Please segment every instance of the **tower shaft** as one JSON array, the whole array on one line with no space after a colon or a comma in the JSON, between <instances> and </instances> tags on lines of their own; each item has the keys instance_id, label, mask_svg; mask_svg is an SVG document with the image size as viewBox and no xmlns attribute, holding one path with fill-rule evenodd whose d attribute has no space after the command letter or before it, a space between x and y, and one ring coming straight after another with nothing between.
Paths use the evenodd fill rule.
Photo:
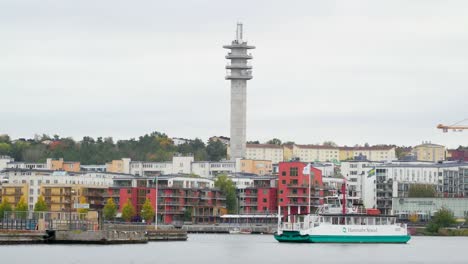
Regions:
<instances>
[{"instance_id":1,"label":"tower shaft","mask_svg":"<svg viewBox=\"0 0 468 264\"><path fill-rule=\"evenodd\" d=\"M226 79L231 81L231 93L230 138L230 156L232 160L245 157L246 147L246 121L247 109L246 105L247 101L247 80L252 79L252 66L248 64L248 60L252 59L252 55L247 53L247 49L253 49L256 47L247 45L247 42L243 40L243 24L237 23L236 38L230 45L223 46L223 48L230 49L230 51L225 58L230 60L226 67L227 72Z\"/></svg>"}]
</instances>

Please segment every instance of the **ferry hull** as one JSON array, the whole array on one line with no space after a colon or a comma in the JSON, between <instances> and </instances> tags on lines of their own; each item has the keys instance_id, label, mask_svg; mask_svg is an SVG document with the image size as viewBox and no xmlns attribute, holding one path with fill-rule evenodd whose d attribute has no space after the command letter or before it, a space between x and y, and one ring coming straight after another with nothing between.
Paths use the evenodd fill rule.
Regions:
<instances>
[{"instance_id":1,"label":"ferry hull","mask_svg":"<svg viewBox=\"0 0 468 264\"><path fill-rule=\"evenodd\" d=\"M338 235L302 235L297 231L284 231L281 235L275 234L274 236L276 240L280 242L295 243L407 243L410 239L410 235L392 236L360 236Z\"/></svg>"}]
</instances>

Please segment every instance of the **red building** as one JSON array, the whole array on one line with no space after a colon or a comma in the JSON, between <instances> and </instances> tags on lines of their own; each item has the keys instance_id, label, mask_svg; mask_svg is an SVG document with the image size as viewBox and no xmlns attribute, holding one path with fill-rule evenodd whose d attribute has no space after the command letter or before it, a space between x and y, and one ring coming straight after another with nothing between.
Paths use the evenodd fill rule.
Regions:
<instances>
[{"instance_id":1,"label":"red building","mask_svg":"<svg viewBox=\"0 0 468 264\"><path fill-rule=\"evenodd\" d=\"M468 149L465 149L460 147L460 148L453 150L448 150L449 156L449 160L454 161L468 161Z\"/></svg>"},{"instance_id":2,"label":"red building","mask_svg":"<svg viewBox=\"0 0 468 264\"><path fill-rule=\"evenodd\" d=\"M109 188L108 193L106 198L112 197L115 204L118 205L119 211L120 213L126 202L129 200L134 207L138 217L147 198L149 199L154 210L156 207L156 190L153 183L153 180L146 178L137 179L133 178L119 178L114 180L114 186Z\"/></svg>"},{"instance_id":3,"label":"red building","mask_svg":"<svg viewBox=\"0 0 468 264\"><path fill-rule=\"evenodd\" d=\"M279 162L278 187L278 203L281 208L281 215L304 214L309 212L308 204L309 191L310 189L310 197L311 211L313 212L317 206L323 203L324 190L323 187L322 175L321 170L311 167L311 176L303 174L303 170L307 163L299 162ZM309 178L313 181L309 185Z\"/></svg>"},{"instance_id":4,"label":"red building","mask_svg":"<svg viewBox=\"0 0 468 264\"><path fill-rule=\"evenodd\" d=\"M162 176L158 181L158 187L159 191L158 200L158 214L162 223L169 224L181 224L186 221L197 223L215 223L219 222L219 217L226 212L226 199L219 189L215 188L212 180L200 178L180 177L170 177Z\"/></svg>"},{"instance_id":5,"label":"red building","mask_svg":"<svg viewBox=\"0 0 468 264\"><path fill-rule=\"evenodd\" d=\"M276 177L267 177L256 176L252 178L253 184L245 188L238 189L239 205L239 213L244 214L271 214L277 212L278 204L277 194L278 190L276 186Z\"/></svg>"}]
</instances>

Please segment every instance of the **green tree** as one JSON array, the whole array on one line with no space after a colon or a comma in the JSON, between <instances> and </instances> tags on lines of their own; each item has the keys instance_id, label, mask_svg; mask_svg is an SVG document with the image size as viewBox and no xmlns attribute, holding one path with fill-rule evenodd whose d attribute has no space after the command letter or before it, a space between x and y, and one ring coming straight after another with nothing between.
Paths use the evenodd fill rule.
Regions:
<instances>
[{"instance_id":1,"label":"green tree","mask_svg":"<svg viewBox=\"0 0 468 264\"><path fill-rule=\"evenodd\" d=\"M423 198L429 198L436 197L436 191L433 185L425 184L411 184L408 191L408 197Z\"/></svg>"},{"instance_id":2,"label":"green tree","mask_svg":"<svg viewBox=\"0 0 468 264\"><path fill-rule=\"evenodd\" d=\"M274 138L266 142L268 144L281 145L282 143L282 141L281 140L277 138Z\"/></svg>"},{"instance_id":3,"label":"green tree","mask_svg":"<svg viewBox=\"0 0 468 264\"><path fill-rule=\"evenodd\" d=\"M193 211L191 207L187 208L186 209L184 212L184 221L192 221L192 215Z\"/></svg>"},{"instance_id":4,"label":"green tree","mask_svg":"<svg viewBox=\"0 0 468 264\"><path fill-rule=\"evenodd\" d=\"M84 219L85 218L85 214L87 214L89 210L90 209L84 208L79 208L77 211L80 216L80 218ZM86 197L82 196L81 196L79 201L81 205L82 204L86 204L87 202Z\"/></svg>"},{"instance_id":5,"label":"green tree","mask_svg":"<svg viewBox=\"0 0 468 264\"><path fill-rule=\"evenodd\" d=\"M226 146L220 141L219 140L217 141L210 140L207 145L206 150L208 157L209 160L212 161L220 161L221 159L226 158L227 150Z\"/></svg>"},{"instance_id":6,"label":"green tree","mask_svg":"<svg viewBox=\"0 0 468 264\"><path fill-rule=\"evenodd\" d=\"M443 207L437 211L431 219L431 220L426 227L427 231L428 231L432 233L436 233L440 230L439 229L444 227L448 227L456 223L456 219L454 217L452 212L448 209Z\"/></svg>"},{"instance_id":7,"label":"green tree","mask_svg":"<svg viewBox=\"0 0 468 264\"><path fill-rule=\"evenodd\" d=\"M110 220L114 219L117 213L117 207L113 199L111 198L109 198L106 203L103 209L104 219L109 220Z\"/></svg>"},{"instance_id":8,"label":"green tree","mask_svg":"<svg viewBox=\"0 0 468 264\"><path fill-rule=\"evenodd\" d=\"M130 222L135 215L136 215L136 211L131 202L129 198L126 203L124 205L122 209L122 217L125 221Z\"/></svg>"},{"instance_id":9,"label":"green tree","mask_svg":"<svg viewBox=\"0 0 468 264\"><path fill-rule=\"evenodd\" d=\"M148 223L152 222L154 219L155 215L155 211L152 206L150 201L147 197L142 207L141 213L141 217Z\"/></svg>"},{"instance_id":10,"label":"green tree","mask_svg":"<svg viewBox=\"0 0 468 264\"><path fill-rule=\"evenodd\" d=\"M226 175L221 175L216 178L215 183L215 187L219 188L226 196L226 206L229 214L230 213L237 213L237 202L236 189L235 185L230 178Z\"/></svg>"},{"instance_id":11,"label":"green tree","mask_svg":"<svg viewBox=\"0 0 468 264\"><path fill-rule=\"evenodd\" d=\"M34 207L34 211L37 212L41 212L48 211L48 207L46 202L45 201L43 196L41 194L38 199Z\"/></svg>"},{"instance_id":12,"label":"green tree","mask_svg":"<svg viewBox=\"0 0 468 264\"><path fill-rule=\"evenodd\" d=\"M9 198L3 197L2 202L0 204L0 219L3 219L5 215L5 212L9 212L12 211L12 206L9 204L8 199Z\"/></svg>"},{"instance_id":13,"label":"green tree","mask_svg":"<svg viewBox=\"0 0 468 264\"><path fill-rule=\"evenodd\" d=\"M28 205L24 196L22 196L18 202L15 207L15 213L16 217L22 219L26 218L27 213L28 209Z\"/></svg>"},{"instance_id":14,"label":"green tree","mask_svg":"<svg viewBox=\"0 0 468 264\"><path fill-rule=\"evenodd\" d=\"M323 144L323 146L337 147L337 144L335 142L331 141L324 141Z\"/></svg>"}]
</instances>

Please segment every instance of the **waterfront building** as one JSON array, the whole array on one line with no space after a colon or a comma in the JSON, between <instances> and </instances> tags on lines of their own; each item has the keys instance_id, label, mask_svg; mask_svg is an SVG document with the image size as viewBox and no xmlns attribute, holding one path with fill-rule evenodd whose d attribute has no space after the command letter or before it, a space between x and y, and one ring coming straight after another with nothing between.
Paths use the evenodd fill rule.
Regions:
<instances>
[{"instance_id":1,"label":"waterfront building","mask_svg":"<svg viewBox=\"0 0 468 264\"><path fill-rule=\"evenodd\" d=\"M293 148L294 144L289 144L287 145L283 145L283 160L281 161L293 161Z\"/></svg>"},{"instance_id":2,"label":"waterfront building","mask_svg":"<svg viewBox=\"0 0 468 264\"><path fill-rule=\"evenodd\" d=\"M245 159L258 160L269 160L273 162L271 163L278 163L282 161L283 161L283 147L279 145L271 144L247 144L246 147Z\"/></svg>"},{"instance_id":3,"label":"waterfront building","mask_svg":"<svg viewBox=\"0 0 468 264\"><path fill-rule=\"evenodd\" d=\"M423 144L418 145L413 148L413 153L416 157L417 161L435 162L444 161L446 158L446 150L444 146L435 144L428 142L423 142Z\"/></svg>"},{"instance_id":4,"label":"waterfront building","mask_svg":"<svg viewBox=\"0 0 468 264\"><path fill-rule=\"evenodd\" d=\"M396 214L400 220L404 220L409 221L410 216L416 215L418 221L428 221L436 212L442 208L449 209L453 214L455 218L467 219L468 215L468 198L402 198L396 197L392 199L392 207L394 214Z\"/></svg>"},{"instance_id":5,"label":"waterfront building","mask_svg":"<svg viewBox=\"0 0 468 264\"><path fill-rule=\"evenodd\" d=\"M320 162L339 161L339 151L338 147L322 145L301 145L295 144L292 149L292 153L293 159L298 159L304 162Z\"/></svg>"},{"instance_id":6,"label":"waterfront building","mask_svg":"<svg viewBox=\"0 0 468 264\"><path fill-rule=\"evenodd\" d=\"M80 172L80 162L72 162L64 161L63 158L57 159L48 158L45 163L23 162L15 162L14 159L8 156L0 156L0 171L4 169L19 169L42 170L60 170L72 172Z\"/></svg>"},{"instance_id":7,"label":"waterfront building","mask_svg":"<svg viewBox=\"0 0 468 264\"><path fill-rule=\"evenodd\" d=\"M236 38L228 45L224 45L223 48L231 50L225 57L231 61L225 67L227 71L226 79L230 80L231 84L230 135L230 151L229 155L232 161L233 160L246 157L246 136L247 100L247 81L252 79L252 66L248 64L248 60L252 59L252 55L246 52L250 49L254 49L255 47L247 44L247 43L243 38L243 24L237 23Z\"/></svg>"},{"instance_id":8,"label":"waterfront building","mask_svg":"<svg viewBox=\"0 0 468 264\"><path fill-rule=\"evenodd\" d=\"M277 177L267 176L258 176L240 175L242 176L233 177L232 179L236 186L238 201L238 214L255 214L259 215L264 214L272 214L277 212L278 204L277 194L278 190L276 186Z\"/></svg>"},{"instance_id":9,"label":"waterfront building","mask_svg":"<svg viewBox=\"0 0 468 264\"><path fill-rule=\"evenodd\" d=\"M386 161L392 161L397 160L396 154L394 146L378 146L360 147L362 146L354 147L348 147L339 147L339 160L343 161L350 160L354 160L359 157L365 160L377 162Z\"/></svg>"},{"instance_id":10,"label":"waterfront building","mask_svg":"<svg viewBox=\"0 0 468 264\"><path fill-rule=\"evenodd\" d=\"M301 162L279 162L278 189L278 204L281 208L282 214L290 215L295 214L307 213L309 209L308 207L309 203L308 198L310 189L310 197L311 211L313 212L315 208L323 202L324 192L324 187L322 179L322 174L320 170L313 167L311 169L312 176L306 175L303 174L303 169L308 164ZM312 181L309 185L309 177Z\"/></svg>"}]
</instances>

